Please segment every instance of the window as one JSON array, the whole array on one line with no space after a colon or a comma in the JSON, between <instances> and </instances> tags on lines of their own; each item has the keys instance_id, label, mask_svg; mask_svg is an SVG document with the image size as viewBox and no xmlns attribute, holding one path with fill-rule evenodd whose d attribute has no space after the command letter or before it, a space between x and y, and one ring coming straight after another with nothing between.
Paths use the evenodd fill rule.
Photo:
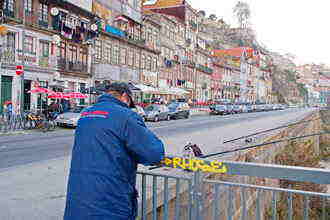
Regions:
<instances>
[{"instance_id":1,"label":"window","mask_svg":"<svg viewBox=\"0 0 330 220\"><path fill-rule=\"evenodd\" d=\"M140 67L140 54L139 50L136 50L135 57L135 67L138 68Z\"/></svg>"},{"instance_id":2,"label":"window","mask_svg":"<svg viewBox=\"0 0 330 220\"><path fill-rule=\"evenodd\" d=\"M77 46L73 45L69 45L68 52L68 59L69 61L74 63L76 62L78 57L77 56Z\"/></svg>"},{"instance_id":3,"label":"window","mask_svg":"<svg viewBox=\"0 0 330 220\"><path fill-rule=\"evenodd\" d=\"M45 57L49 57L49 43L45 41L40 41L39 44L39 51L40 49L39 54L40 52L39 56Z\"/></svg>"},{"instance_id":4,"label":"window","mask_svg":"<svg viewBox=\"0 0 330 220\"><path fill-rule=\"evenodd\" d=\"M121 64L125 65L126 63L126 59L127 49L125 48L121 48L120 55L120 64Z\"/></svg>"},{"instance_id":5,"label":"window","mask_svg":"<svg viewBox=\"0 0 330 220\"><path fill-rule=\"evenodd\" d=\"M16 47L15 48L16 42L15 44L16 34L12 32L8 32L10 33L7 33L7 43L6 47L11 50L14 51Z\"/></svg>"},{"instance_id":6,"label":"window","mask_svg":"<svg viewBox=\"0 0 330 220\"><path fill-rule=\"evenodd\" d=\"M80 85L80 92L84 92L86 88L86 84L84 83L79 83ZM85 105L85 99L80 99L80 103L78 104L82 105Z\"/></svg>"},{"instance_id":7,"label":"window","mask_svg":"<svg viewBox=\"0 0 330 220\"><path fill-rule=\"evenodd\" d=\"M128 52L127 64L130 66L133 66L134 64L134 50L133 49L129 49Z\"/></svg>"},{"instance_id":8,"label":"window","mask_svg":"<svg viewBox=\"0 0 330 220\"><path fill-rule=\"evenodd\" d=\"M24 47L24 52L30 53L34 53L34 38L31 36L25 36Z\"/></svg>"},{"instance_id":9,"label":"window","mask_svg":"<svg viewBox=\"0 0 330 220\"><path fill-rule=\"evenodd\" d=\"M39 5L39 21L47 22L48 24L48 5L41 3Z\"/></svg>"},{"instance_id":10,"label":"window","mask_svg":"<svg viewBox=\"0 0 330 220\"><path fill-rule=\"evenodd\" d=\"M32 4L32 0L24 0L25 4L24 6L25 10L25 12L30 13L32 13L32 6L33 8Z\"/></svg>"},{"instance_id":11,"label":"window","mask_svg":"<svg viewBox=\"0 0 330 220\"><path fill-rule=\"evenodd\" d=\"M117 45L113 47L113 53L112 60L112 64L118 64L119 58L119 48Z\"/></svg>"},{"instance_id":12,"label":"window","mask_svg":"<svg viewBox=\"0 0 330 220\"><path fill-rule=\"evenodd\" d=\"M60 50L60 57L63 59L67 58L66 57L66 43L62 42L61 41Z\"/></svg>"},{"instance_id":13,"label":"window","mask_svg":"<svg viewBox=\"0 0 330 220\"><path fill-rule=\"evenodd\" d=\"M13 13L14 11L14 7L15 3L14 0L5 0L4 2L3 9L5 10ZM13 17L13 14L12 15Z\"/></svg>"},{"instance_id":14,"label":"window","mask_svg":"<svg viewBox=\"0 0 330 220\"><path fill-rule=\"evenodd\" d=\"M154 58L153 61L153 67L152 71L156 72L158 68L157 69L158 63L157 58Z\"/></svg>"},{"instance_id":15,"label":"window","mask_svg":"<svg viewBox=\"0 0 330 220\"><path fill-rule=\"evenodd\" d=\"M146 67L146 58L144 54L142 54L141 59L141 69L145 69Z\"/></svg>"},{"instance_id":16,"label":"window","mask_svg":"<svg viewBox=\"0 0 330 220\"><path fill-rule=\"evenodd\" d=\"M133 0L133 8L138 9L139 3L138 5L138 0Z\"/></svg>"},{"instance_id":17,"label":"window","mask_svg":"<svg viewBox=\"0 0 330 220\"><path fill-rule=\"evenodd\" d=\"M104 56L106 63L111 63L111 45L110 44L106 44L105 48L105 52Z\"/></svg>"},{"instance_id":18,"label":"window","mask_svg":"<svg viewBox=\"0 0 330 220\"><path fill-rule=\"evenodd\" d=\"M101 41L97 40L96 42L95 40L95 58L97 59L101 59L102 53L102 45Z\"/></svg>"},{"instance_id":19,"label":"window","mask_svg":"<svg viewBox=\"0 0 330 220\"><path fill-rule=\"evenodd\" d=\"M152 67L152 61L151 56L148 56L147 59L146 69L150 71L151 71Z\"/></svg>"},{"instance_id":20,"label":"window","mask_svg":"<svg viewBox=\"0 0 330 220\"><path fill-rule=\"evenodd\" d=\"M80 50L78 61L85 65L87 65L87 51L88 51L86 47L81 47Z\"/></svg>"}]
</instances>

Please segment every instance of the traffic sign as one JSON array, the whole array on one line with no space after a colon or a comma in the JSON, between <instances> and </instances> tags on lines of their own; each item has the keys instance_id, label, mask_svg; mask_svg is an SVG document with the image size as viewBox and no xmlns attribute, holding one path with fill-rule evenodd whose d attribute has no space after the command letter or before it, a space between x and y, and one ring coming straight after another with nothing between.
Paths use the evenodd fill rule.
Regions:
<instances>
[{"instance_id":1,"label":"traffic sign","mask_svg":"<svg viewBox=\"0 0 330 220\"><path fill-rule=\"evenodd\" d=\"M20 76L21 75L24 73L24 66L22 65L17 65L16 68L16 75Z\"/></svg>"}]
</instances>

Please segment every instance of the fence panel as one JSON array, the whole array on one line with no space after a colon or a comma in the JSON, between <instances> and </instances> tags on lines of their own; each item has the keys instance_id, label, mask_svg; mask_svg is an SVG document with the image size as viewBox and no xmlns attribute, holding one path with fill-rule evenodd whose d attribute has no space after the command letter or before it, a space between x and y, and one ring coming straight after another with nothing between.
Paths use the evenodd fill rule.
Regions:
<instances>
[{"instance_id":1,"label":"fence panel","mask_svg":"<svg viewBox=\"0 0 330 220\"><path fill-rule=\"evenodd\" d=\"M238 183L215 180L210 179L205 173L200 171L194 172L184 172L180 173L175 176L170 174L161 174L153 172L139 172L139 181L141 184L141 197L139 215L141 219L154 220L160 219L169 220L175 219L192 220L239 219L243 220L262 219L270 220L283 219L330 219L330 194L319 192L313 192L275 187L271 186L264 186L249 184L245 183L248 177L257 177L271 179L276 179L277 184L280 179L310 182L318 184L329 184L329 179L330 171L323 169L284 166L265 164L245 163L237 162L222 162L227 168L227 174L249 176L241 180L243 183ZM296 176L292 175L296 172Z\"/></svg>"}]
</instances>

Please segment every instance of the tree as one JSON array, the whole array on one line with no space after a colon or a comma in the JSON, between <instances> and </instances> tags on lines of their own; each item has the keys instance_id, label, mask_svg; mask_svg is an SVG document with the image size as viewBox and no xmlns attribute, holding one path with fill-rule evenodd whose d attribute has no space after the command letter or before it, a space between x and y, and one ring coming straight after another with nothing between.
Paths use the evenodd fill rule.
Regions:
<instances>
[{"instance_id":1,"label":"tree","mask_svg":"<svg viewBox=\"0 0 330 220\"><path fill-rule=\"evenodd\" d=\"M200 10L198 13L200 16L205 17L206 16L206 12L204 10Z\"/></svg>"},{"instance_id":2,"label":"tree","mask_svg":"<svg viewBox=\"0 0 330 220\"><path fill-rule=\"evenodd\" d=\"M210 20L215 21L217 20L217 16L215 14L211 14L209 17Z\"/></svg>"},{"instance_id":3,"label":"tree","mask_svg":"<svg viewBox=\"0 0 330 220\"><path fill-rule=\"evenodd\" d=\"M238 1L233 10L233 12L236 17L241 28L247 28L249 23L249 20L251 16L251 12L250 7L247 2Z\"/></svg>"}]
</instances>

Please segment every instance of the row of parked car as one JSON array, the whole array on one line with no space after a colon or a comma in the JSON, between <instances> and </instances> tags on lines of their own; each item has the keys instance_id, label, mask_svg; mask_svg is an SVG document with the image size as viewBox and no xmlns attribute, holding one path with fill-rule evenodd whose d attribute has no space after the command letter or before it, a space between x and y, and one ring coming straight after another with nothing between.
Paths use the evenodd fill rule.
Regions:
<instances>
[{"instance_id":1,"label":"row of parked car","mask_svg":"<svg viewBox=\"0 0 330 220\"><path fill-rule=\"evenodd\" d=\"M144 108L140 106L136 106L135 111L146 121L152 121L156 122L164 120L181 119L188 119L190 116L190 107L187 102L183 101L174 101L168 105L160 104L150 104ZM221 115L242 113L281 110L288 108L286 105L276 104L261 104L257 105L243 104L214 104L209 106L210 114L215 115ZM85 106L80 106L58 116L55 121L58 126L65 126L76 127L81 114Z\"/></svg>"},{"instance_id":2,"label":"row of parked car","mask_svg":"<svg viewBox=\"0 0 330 220\"><path fill-rule=\"evenodd\" d=\"M287 106L282 104L254 104L256 105L248 104L214 104L216 105L211 105L209 106L211 115L218 115L235 114L242 113L257 112L270 111L279 110L283 110L287 108Z\"/></svg>"},{"instance_id":3,"label":"row of parked car","mask_svg":"<svg viewBox=\"0 0 330 220\"><path fill-rule=\"evenodd\" d=\"M163 120L168 120L184 118L186 119L190 117L190 109L189 105L185 102L173 102L168 105L160 104L151 104L144 108L143 108L137 105L135 111L147 121L152 121L157 122Z\"/></svg>"}]
</instances>

